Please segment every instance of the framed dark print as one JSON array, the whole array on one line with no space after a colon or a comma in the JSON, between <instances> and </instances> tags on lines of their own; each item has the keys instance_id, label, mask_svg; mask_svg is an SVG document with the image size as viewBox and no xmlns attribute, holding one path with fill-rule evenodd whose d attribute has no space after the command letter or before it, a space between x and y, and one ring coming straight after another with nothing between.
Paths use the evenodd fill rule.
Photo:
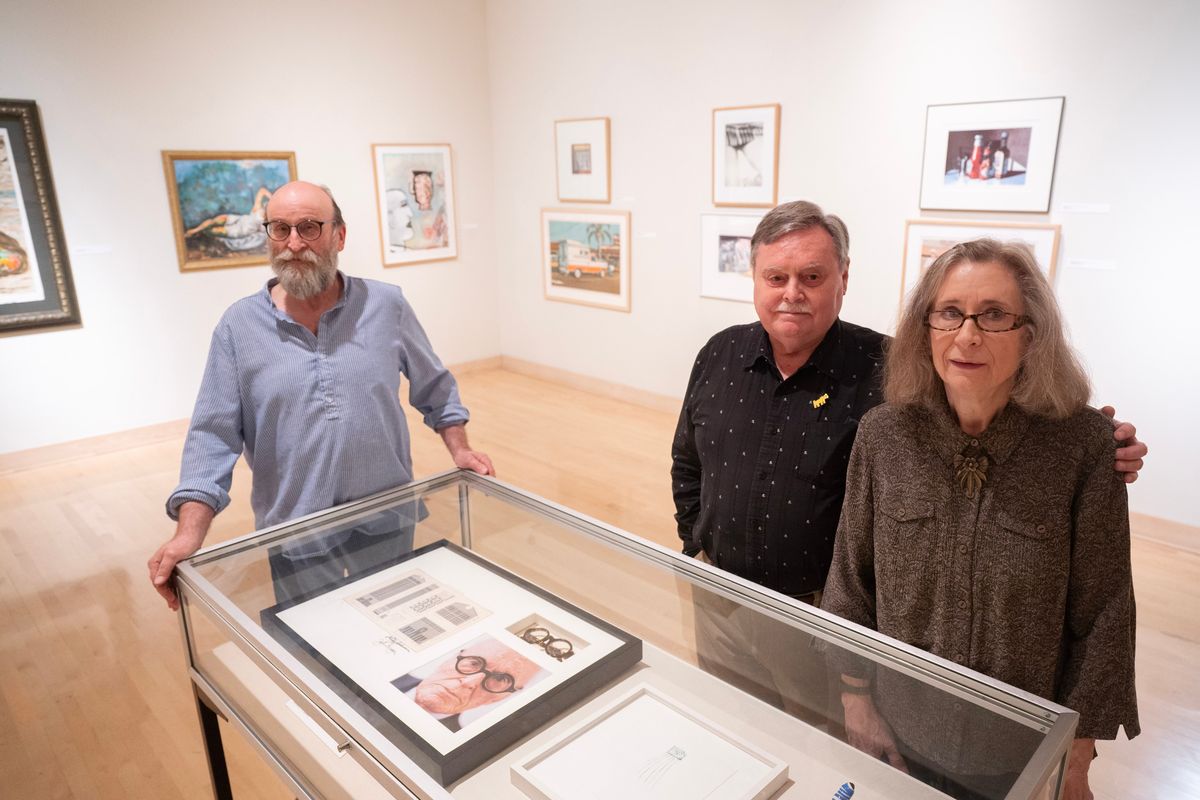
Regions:
<instances>
[{"instance_id":1,"label":"framed dark print","mask_svg":"<svg viewBox=\"0 0 1200 800\"><path fill-rule=\"evenodd\" d=\"M163 151L162 156L167 185L180 272L267 264L269 260L265 223L267 202L278 188L297 178L295 156L293 152L205 151Z\"/></svg>"},{"instance_id":2,"label":"framed dark print","mask_svg":"<svg viewBox=\"0 0 1200 800\"><path fill-rule=\"evenodd\" d=\"M1064 96L1032 99L928 106L927 113L920 205L921 209L992 211L1046 212L1049 208Z\"/></svg>"},{"instance_id":3,"label":"framed dark print","mask_svg":"<svg viewBox=\"0 0 1200 800\"><path fill-rule=\"evenodd\" d=\"M0 99L0 332L75 324L81 321L38 108L34 101Z\"/></svg>"},{"instance_id":4,"label":"framed dark print","mask_svg":"<svg viewBox=\"0 0 1200 800\"><path fill-rule=\"evenodd\" d=\"M404 555L370 575L352 577L261 612L264 628L389 739L443 785L454 782L562 714L568 708L620 678L641 659L642 641L462 548L443 539Z\"/></svg>"},{"instance_id":5,"label":"framed dark print","mask_svg":"<svg viewBox=\"0 0 1200 800\"><path fill-rule=\"evenodd\" d=\"M713 109L712 154L712 201L714 206L773 207L777 202L780 110L780 104L719 108Z\"/></svg>"},{"instance_id":6,"label":"framed dark print","mask_svg":"<svg viewBox=\"0 0 1200 800\"><path fill-rule=\"evenodd\" d=\"M606 117L599 118L565 119L555 121L556 165L558 200L566 202L591 202L606 203L610 201L610 120Z\"/></svg>"},{"instance_id":7,"label":"framed dark print","mask_svg":"<svg viewBox=\"0 0 1200 800\"><path fill-rule=\"evenodd\" d=\"M702 214L701 219L701 296L749 303L753 303L753 273L751 269L751 240L763 214Z\"/></svg>"}]
</instances>

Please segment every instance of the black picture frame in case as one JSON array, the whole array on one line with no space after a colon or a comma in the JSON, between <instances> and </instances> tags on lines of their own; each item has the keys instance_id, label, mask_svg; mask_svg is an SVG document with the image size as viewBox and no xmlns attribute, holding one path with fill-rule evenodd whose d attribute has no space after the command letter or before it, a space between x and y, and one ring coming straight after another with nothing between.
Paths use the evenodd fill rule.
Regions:
<instances>
[{"instance_id":1,"label":"black picture frame in case","mask_svg":"<svg viewBox=\"0 0 1200 800\"><path fill-rule=\"evenodd\" d=\"M264 629L371 725L443 786L452 784L622 677L642 660L641 640L446 539L418 548L371 573L337 581L321 589L262 610L261 619ZM319 631L322 624L305 618L346 619L352 629L360 614L344 608L359 590L346 591L352 583L368 592L381 574L410 574L393 568L410 562L415 571L447 559L461 559L466 570L481 568L504 582L510 594L524 593L569 625L611 637L597 658L566 662L560 674L550 673L530 701L501 705L475 728L449 728L450 734L424 717L428 712L386 690L387 697L377 696L346 671L358 669L359 662L329 649L340 649L338 636L319 634L327 646L316 645L297 628ZM538 650L537 658L546 663L543 652L560 661L561 651L540 648L533 643L542 633L521 639L513 626L522 620L499 613L477 623L478 629L463 628L461 636L423 651L418 660L466 663L456 642L483 632L484 639L499 631L523 656ZM488 600L478 582L463 588L476 600ZM412 690L398 681L392 682L399 691ZM338 635L351 638L354 634L341 630ZM435 735L427 737L426 733L432 726Z\"/></svg>"}]
</instances>

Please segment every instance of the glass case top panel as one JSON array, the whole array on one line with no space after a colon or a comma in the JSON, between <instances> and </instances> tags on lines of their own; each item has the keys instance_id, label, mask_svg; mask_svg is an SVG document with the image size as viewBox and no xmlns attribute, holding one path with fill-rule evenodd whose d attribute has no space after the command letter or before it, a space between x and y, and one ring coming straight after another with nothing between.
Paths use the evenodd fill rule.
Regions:
<instances>
[{"instance_id":1,"label":"glass case top panel","mask_svg":"<svg viewBox=\"0 0 1200 800\"><path fill-rule=\"evenodd\" d=\"M492 481L444 476L239 540L192 558L190 564L221 598L216 607L232 605L373 729L364 738L383 737L455 796L471 797L496 777L500 754L568 716L637 680L647 680L672 703L705 705L720 720L762 720L751 727L804 746L782 762L804 757L802 751L826 753L803 769L826 769L834 788L849 778L891 772L889 790L991 798L1008 798L1058 719L1054 712L1003 686L977 679L895 643L857 631L820 612L619 531ZM1036 766L1041 781L1053 765Z\"/></svg>"}]
</instances>

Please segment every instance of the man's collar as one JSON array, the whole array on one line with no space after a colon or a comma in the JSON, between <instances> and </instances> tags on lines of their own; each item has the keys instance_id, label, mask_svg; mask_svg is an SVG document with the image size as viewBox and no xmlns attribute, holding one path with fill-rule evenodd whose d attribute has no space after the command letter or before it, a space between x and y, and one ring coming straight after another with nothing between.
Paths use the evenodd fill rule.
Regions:
<instances>
[{"instance_id":1,"label":"man's collar","mask_svg":"<svg viewBox=\"0 0 1200 800\"><path fill-rule=\"evenodd\" d=\"M340 280L341 289L338 299L325 313L341 307L347 302L349 296L353 290L352 286L353 282L339 269L335 275ZM275 304L271 295L271 291L279 282L278 276L272 276L266 283L260 293L274 313L281 318L288 318Z\"/></svg>"},{"instance_id":2,"label":"man's collar","mask_svg":"<svg viewBox=\"0 0 1200 800\"><path fill-rule=\"evenodd\" d=\"M836 319L801 369L811 367L837 380L840 376L843 367L840 352L843 333L841 319ZM771 367L776 368L769 336L760 322L752 326L753 335L747 337L743 358L744 369L749 370L761 361Z\"/></svg>"}]
</instances>

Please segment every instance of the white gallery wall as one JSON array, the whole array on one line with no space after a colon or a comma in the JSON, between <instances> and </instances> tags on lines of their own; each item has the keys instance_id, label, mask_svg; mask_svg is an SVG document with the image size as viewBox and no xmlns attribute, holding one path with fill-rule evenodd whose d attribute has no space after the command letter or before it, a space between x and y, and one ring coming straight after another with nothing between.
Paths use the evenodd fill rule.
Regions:
<instances>
[{"instance_id":1,"label":"white gallery wall","mask_svg":"<svg viewBox=\"0 0 1200 800\"><path fill-rule=\"evenodd\" d=\"M0 422L0 453L186 418L192 409L212 329L225 306L259 289L271 274L267 266L183 273L179 272L161 156L163 149L295 151L299 177L331 186L347 218L348 238L340 263L350 273L402 285L439 354L450 364L496 355L490 142L483 4L478 0L429 3L394 0L356 0L340 5L310 0L203 4L130 0L97 3L86 0L0 0L0 97L38 101L83 321L79 328L8 335L0 339L0 381L13 403ZM371 143L452 143L460 245L458 260L383 269L374 196Z\"/></svg>"},{"instance_id":2,"label":"white gallery wall","mask_svg":"<svg viewBox=\"0 0 1200 800\"><path fill-rule=\"evenodd\" d=\"M1152 445L1152 458L1130 495L1133 509L1198 526L1200 513L1193 491L1200 437L1191 406L1200 393L1199 257L1186 243L1200 221L1200 104L1198 100L1200 3L1156 1L1134 7L1119 2L1010 0L1004 3L779 0L740 3L614 0L601 4L547 0L498 0L487 5L501 342L503 354L666 395L682 396L695 351L720 328L755 319L752 305L699 297L700 214L716 211L710 204L711 114L713 107L781 103L780 200L811 199L846 219L851 233L851 277L843 318L892 332L898 304L905 219L918 217L1060 223L1062 236L1056 285L1076 345L1093 374L1096 401L1115 405ZM920 212L918 195L926 105L1040 97L1066 96L1050 214ZM612 208L632 212L632 312L627 314L543 300L538 210L568 205L555 201L554 119L610 116L612 136ZM1089 204L1093 213L1069 213L1070 205Z\"/></svg>"},{"instance_id":3,"label":"white gallery wall","mask_svg":"<svg viewBox=\"0 0 1200 800\"><path fill-rule=\"evenodd\" d=\"M349 237L342 264L350 272L403 285L444 361L458 363L502 354L667 396L681 397L694 353L714 331L755 318L751 305L699 298L700 214L716 211L710 204L711 110L718 106L781 103L780 200L812 198L845 218L851 230L851 280L843 317L890 332L895 322L905 220L916 217L1060 223L1063 231L1056 284L1076 344L1093 372L1097 401L1115 404L1152 445L1152 457L1130 500L1135 510L1200 526L1200 505L1189 496L1200 437L1188 411L1200 388L1195 299L1200 293L1200 257L1185 242L1200 217L1200 108L1194 83L1200 75L1200 3L1158 0L1132 7L1112 0L1002 3L783 0L610 2L574 0L352 0L337 6L307 0L208 4L138 0L1 0L0 97L39 101L84 325L77 328L0 336L0 375L10 405L0 424L0 454L189 416L212 326L229 302L259 288L269 275L267 266L180 274L177 265L160 150L295 150L300 177L331 184L347 214ZM927 104L1066 96L1051 212L1046 214L920 212L918 190ZM542 289L539 211L556 206L553 120L590 115L612 119L613 202L601 208L632 212L632 310L629 314L546 301ZM460 245L457 260L384 270L380 263L370 143L452 143Z\"/></svg>"}]
</instances>

